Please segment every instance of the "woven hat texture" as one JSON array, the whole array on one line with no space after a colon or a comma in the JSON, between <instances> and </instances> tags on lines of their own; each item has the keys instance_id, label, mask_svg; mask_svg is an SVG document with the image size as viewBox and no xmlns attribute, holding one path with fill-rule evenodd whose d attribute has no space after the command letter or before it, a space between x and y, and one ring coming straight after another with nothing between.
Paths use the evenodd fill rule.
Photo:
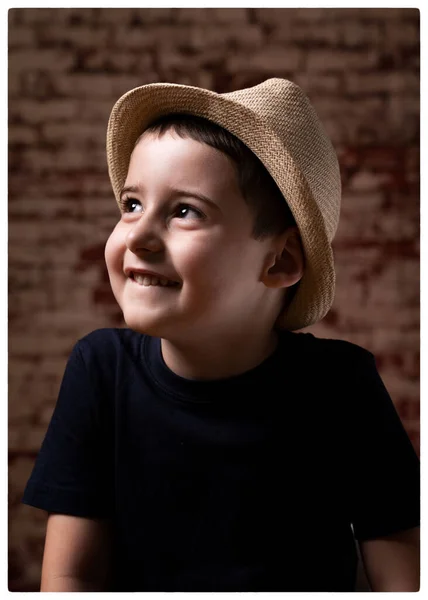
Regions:
<instances>
[{"instance_id":1,"label":"woven hat texture","mask_svg":"<svg viewBox=\"0 0 428 600\"><path fill-rule=\"evenodd\" d=\"M111 112L107 130L107 160L110 179L117 202L126 178L131 154L137 138L155 119L168 113L187 113L205 118L219 125L239 138L261 161L277 184L290 208L300 232L305 256L305 271L290 305L278 318L277 325L282 329L297 330L318 322L328 313L334 299L335 277L333 254L331 244L338 225L341 195L340 172L336 153L308 97L298 85L286 79L272 78L252 87L223 94L197 87L166 83L156 83L140 86L124 94L115 104Z\"/></svg>"}]
</instances>

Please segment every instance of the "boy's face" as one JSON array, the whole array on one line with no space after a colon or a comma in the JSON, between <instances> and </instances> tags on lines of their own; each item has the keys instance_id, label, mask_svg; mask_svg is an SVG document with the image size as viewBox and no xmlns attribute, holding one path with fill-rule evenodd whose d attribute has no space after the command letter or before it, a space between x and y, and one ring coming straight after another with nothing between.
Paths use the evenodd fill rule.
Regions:
<instances>
[{"instance_id":1,"label":"boy's face","mask_svg":"<svg viewBox=\"0 0 428 600\"><path fill-rule=\"evenodd\" d=\"M149 133L142 136L132 154L122 197L121 217L106 245L105 256L113 293L123 312L126 324L134 330L168 339L183 339L216 335L249 327L263 309L267 288L260 280L267 252L271 249L267 241L257 241L251 237L254 217L240 193L235 166L227 156L209 146L190 139L182 139L170 130L160 137ZM129 271L147 270L179 283L173 286L145 285L135 280ZM206 197L210 202L198 198L198 194Z\"/></svg>"}]
</instances>

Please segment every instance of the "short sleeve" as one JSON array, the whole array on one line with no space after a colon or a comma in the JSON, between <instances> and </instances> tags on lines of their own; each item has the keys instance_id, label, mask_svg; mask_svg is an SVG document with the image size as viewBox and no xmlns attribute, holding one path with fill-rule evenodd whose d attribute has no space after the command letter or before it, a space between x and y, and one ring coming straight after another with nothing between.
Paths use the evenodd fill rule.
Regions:
<instances>
[{"instance_id":1,"label":"short sleeve","mask_svg":"<svg viewBox=\"0 0 428 600\"><path fill-rule=\"evenodd\" d=\"M73 349L67 363L55 408L32 472L25 489L22 502L47 511L92 518L109 516L112 509L112 441L109 436L111 427L108 400L105 390L98 383L97 368L95 363L86 364L82 352L83 343L81 339Z\"/></svg>"},{"instance_id":2,"label":"short sleeve","mask_svg":"<svg viewBox=\"0 0 428 600\"><path fill-rule=\"evenodd\" d=\"M353 374L350 391L351 409L351 420L350 453L352 458L349 472L350 486L351 520L356 540L365 540L388 535L420 525L420 467L419 460L387 390L377 370L374 355L364 349L355 359L352 370Z\"/></svg>"}]
</instances>

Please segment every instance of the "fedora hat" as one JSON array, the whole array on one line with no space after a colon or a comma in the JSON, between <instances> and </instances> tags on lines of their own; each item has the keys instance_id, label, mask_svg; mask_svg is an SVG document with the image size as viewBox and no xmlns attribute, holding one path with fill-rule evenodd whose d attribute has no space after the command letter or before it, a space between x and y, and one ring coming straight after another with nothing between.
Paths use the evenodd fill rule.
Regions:
<instances>
[{"instance_id":1,"label":"fedora hat","mask_svg":"<svg viewBox=\"0 0 428 600\"><path fill-rule=\"evenodd\" d=\"M339 219L341 192L340 172L336 153L309 99L298 85L283 78L271 78L253 87L220 94L213 91L192 86L168 83L154 83L141 86L126 92L113 106L107 127L107 159L109 175L117 203L126 178L131 154L137 138L156 118L169 113L186 113L205 118L219 125L237 137L259 158L278 186L290 208L300 233L305 257L304 273L290 304L278 317L276 324L280 329L297 330L318 322L328 313L334 299L335 279L334 263L331 243L336 231Z\"/></svg>"}]
</instances>

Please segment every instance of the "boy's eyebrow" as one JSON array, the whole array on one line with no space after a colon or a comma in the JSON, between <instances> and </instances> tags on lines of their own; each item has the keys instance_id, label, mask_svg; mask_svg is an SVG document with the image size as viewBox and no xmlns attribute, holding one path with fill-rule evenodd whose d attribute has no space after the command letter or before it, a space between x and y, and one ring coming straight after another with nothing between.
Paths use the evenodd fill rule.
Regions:
<instances>
[{"instance_id":1,"label":"boy's eyebrow","mask_svg":"<svg viewBox=\"0 0 428 600\"><path fill-rule=\"evenodd\" d=\"M176 188L169 188L171 192L175 195L177 195L192 198L192 197L200 199L202 202L206 203L214 208L219 209L219 207L216 203L200 192L196 192L188 191ZM120 198L125 193L141 193L141 189L140 186L130 185L123 187L120 193Z\"/></svg>"}]
</instances>

